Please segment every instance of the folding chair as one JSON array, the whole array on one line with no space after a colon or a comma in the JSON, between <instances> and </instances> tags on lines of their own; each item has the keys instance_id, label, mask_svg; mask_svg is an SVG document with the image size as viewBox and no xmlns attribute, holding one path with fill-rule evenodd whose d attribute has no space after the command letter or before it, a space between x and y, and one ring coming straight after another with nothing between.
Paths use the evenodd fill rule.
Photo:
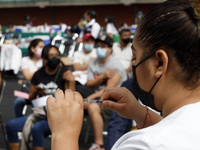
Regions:
<instances>
[{"instance_id":1,"label":"folding chair","mask_svg":"<svg viewBox=\"0 0 200 150\"><path fill-rule=\"evenodd\" d=\"M6 132L5 125L2 118L1 111L0 114L0 124L4 139L5 140L6 148L9 149L7 136ZM6 81L4 80L2 80L2 83L0 89L0 104L1 106L2 101L5 88L6 84Z\"/></svg>"}]
</instances>

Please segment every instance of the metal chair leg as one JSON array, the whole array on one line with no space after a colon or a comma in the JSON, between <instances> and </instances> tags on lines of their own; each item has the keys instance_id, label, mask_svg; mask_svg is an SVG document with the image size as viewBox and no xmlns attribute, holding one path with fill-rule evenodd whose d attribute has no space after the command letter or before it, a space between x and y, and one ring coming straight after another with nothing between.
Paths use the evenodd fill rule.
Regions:
<instances>
[{"instance_id":1,"label":"metal chair leg","mask_svg":"<svg viewBox=\"0 0 200 150\"><path fill-rule=\"evenodd\" d=\"M3 120L0 112L0 124L3 135L6 146L6 149L9 150L9 146L6 132L5 126L3 122Z\"/></svg>"}]
</instances>

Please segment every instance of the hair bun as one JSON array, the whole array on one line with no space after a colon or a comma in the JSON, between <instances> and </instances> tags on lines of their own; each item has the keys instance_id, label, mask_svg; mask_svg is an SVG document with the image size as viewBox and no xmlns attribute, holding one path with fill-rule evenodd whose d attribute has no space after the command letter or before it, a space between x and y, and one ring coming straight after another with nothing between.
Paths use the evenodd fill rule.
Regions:
<instances>
[{"instance_id":1,"label":"hair bun","mask_svg":"<svg viewBox=\"0 0 200 150\"><path fill-rule=\"evenodd\" d=\"M194 10L195 14L198 20L199 19L200 21L200 0L191 0L191 3Z\"/></svg>"},{"instance_id":2,"label":"hair bun","mask_svg":"<svg viewBox=\"0 0 200 150\"><path fill-rule=\"evenodd\" d=\"M191 4L194 10L194 15L195 13L196 18L198 21L198 28L200 32L200 0L191 0Z\"/></svg>"}]
</instances>

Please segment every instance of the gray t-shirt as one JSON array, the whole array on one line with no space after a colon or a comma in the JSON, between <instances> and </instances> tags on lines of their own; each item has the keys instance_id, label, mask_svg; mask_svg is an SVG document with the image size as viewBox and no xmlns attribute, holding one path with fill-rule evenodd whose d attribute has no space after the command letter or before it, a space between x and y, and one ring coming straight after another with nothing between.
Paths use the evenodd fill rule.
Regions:
<instances>
[{"instance_id":1,"label":"gray t-shirt","mask_svg":"<svg viewBox=\"0 0 200 150\"><path fill-rule=\"evenodd\" d=\"M122 83L126 80L127 80L126 72L124 70L119 60L111 56L107 59L107 60L105 64L104 65L100 65L99 61L101 60L97 59L96 59L92 61L91 62L88 67L88 80L93 80L103 73L106 69L113 69L119 73L121 77L120 81L118 85L118 87L121 86ZM103 83L98 87L98 91L99 90L103 88L106 87L106 83L107 82Z\"/></svg>"}]
</instances>

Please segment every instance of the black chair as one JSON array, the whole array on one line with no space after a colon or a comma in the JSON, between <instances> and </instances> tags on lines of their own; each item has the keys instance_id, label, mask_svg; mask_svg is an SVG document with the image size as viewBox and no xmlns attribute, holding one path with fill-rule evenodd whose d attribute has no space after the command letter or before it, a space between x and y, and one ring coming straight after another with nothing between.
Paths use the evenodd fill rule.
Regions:
<instances>
[{"instance_id":1,"label":"black chair","mask_svg":"<svg viewBox=\"0 0 200 150\"><path fill-rule=\"evenodd\" d=\"M3 119L0 111L0 124L3 135L7 149L9 149L8 141L6 132L5 125L3 121ZM2 80L2 83L0 87L0 105L1 105L3 98L4 91L6 86L6 81L4 80Z\"/></svg>"}]
</instances>

